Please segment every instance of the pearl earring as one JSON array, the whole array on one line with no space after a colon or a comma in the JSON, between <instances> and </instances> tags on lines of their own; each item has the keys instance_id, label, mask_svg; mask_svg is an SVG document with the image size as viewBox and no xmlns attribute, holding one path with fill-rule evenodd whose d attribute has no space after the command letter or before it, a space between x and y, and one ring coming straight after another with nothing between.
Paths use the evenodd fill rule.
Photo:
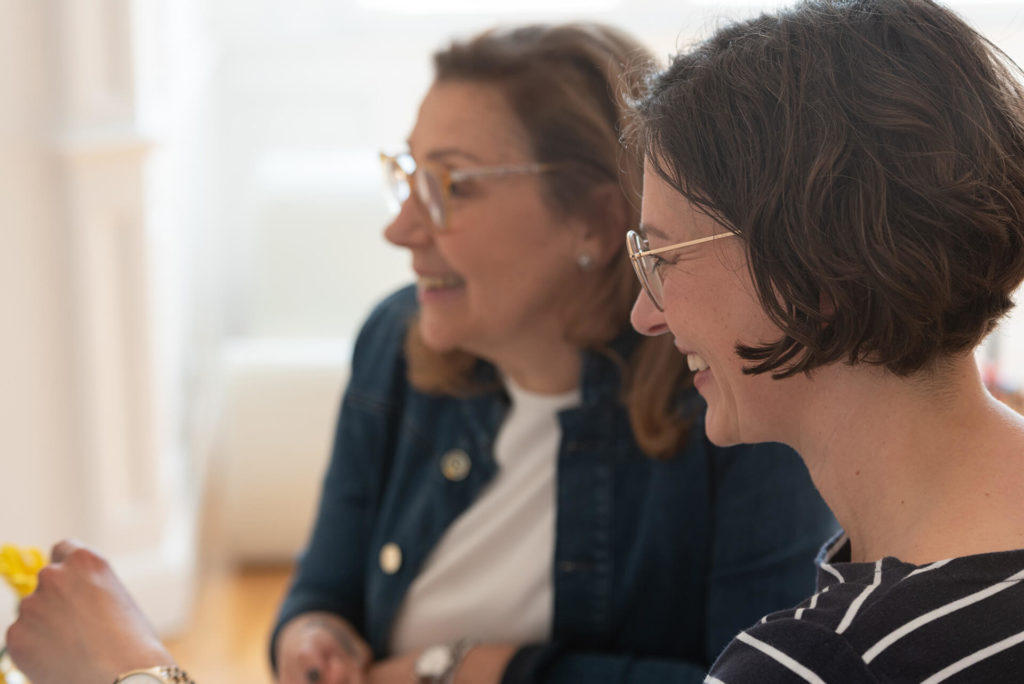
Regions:
<instances>
[{"instance_id":1,"label":"pearl earring","mask_svg":"<svg viewBox=\"0 0 1024 684\"><path fill-rule=\"evenodd\" d=\"M592 256L588 253L582 253L578 256L577 261L578 267L583 271L588 271L593 265L594 261Z\"/></svg>"}]
</instances>

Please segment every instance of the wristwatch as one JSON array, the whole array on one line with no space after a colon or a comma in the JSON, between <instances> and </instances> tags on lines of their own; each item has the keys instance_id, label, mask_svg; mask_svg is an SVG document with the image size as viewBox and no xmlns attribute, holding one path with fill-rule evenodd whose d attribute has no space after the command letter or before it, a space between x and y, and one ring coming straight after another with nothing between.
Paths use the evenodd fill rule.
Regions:
<instances>
[{"instance_id":1,"label":"wristwatch","mask_svg":"<svg viewBox=\"0 0 1024 684\"><path fill-rule=\"evenodd\" d=\"M418 684L452 684L456 670L462 659L474 644L464 638L453 643L436 645L426 648L419 656L415 662L414 671Z\"/></svg>"},{"instance_id":2,"label":"wristwatch","mask_svg":"<svg viewBox=\"0 0 1024 684\"><path fill-rule=\"evenodd\" d=\"M150 668L133 670L122 674L114 680L114 684L196 684L181 668L161 666Z\"/></svg>"}]
</instances>

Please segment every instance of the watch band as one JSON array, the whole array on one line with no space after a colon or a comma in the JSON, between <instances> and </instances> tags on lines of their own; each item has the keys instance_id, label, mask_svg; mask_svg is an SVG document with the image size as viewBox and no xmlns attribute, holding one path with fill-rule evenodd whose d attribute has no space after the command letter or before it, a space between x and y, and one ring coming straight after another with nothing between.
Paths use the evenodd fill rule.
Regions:
<instances>
[{"instance_id":1,"label":"watch band","mask_svg":"<svg viewBox=\"0 0 1024 684\"><path fill-rule=\"evenodd\" d=\"M453 643L437 645L426 649L422 652L414 667L417 684L452 684L458 669L468 651L478 644L474 641L463 638ZM440 662L436 662L439 657Z\"/></svg>"},{"instance_id":2,"label":"watch band","mask_svg":"<svg viewBox=\"0 0 1024 684\"><path fill-rule=\"evenodd\" d=\"M457 641L452 647L453 657L453 661L449 670L445 675L444 684L453 684L458 670L469 651L473 648L478 645L478 641L464 638Z\"/></svg>"},{"instance_id":3,"label":"watch band","mask_svg":"<svg viewBox=\"0 0 1024 684\"><path fill-rule=\"evenodd\" d=\"M187 674L184 670L178 667L159 666L155 667L134 670L123 673L115 679L113 684L118 684L132 675L141 674L150 675L155 677L168 684L196 684Z\"/></svg>"}]
</instances>

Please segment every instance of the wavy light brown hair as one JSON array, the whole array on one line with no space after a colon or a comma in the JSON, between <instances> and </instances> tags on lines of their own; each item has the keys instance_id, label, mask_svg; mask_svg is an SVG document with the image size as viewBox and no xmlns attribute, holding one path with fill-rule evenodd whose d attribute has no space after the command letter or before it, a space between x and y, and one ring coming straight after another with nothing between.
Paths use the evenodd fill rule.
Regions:
<instances>
[{"instance_id":1,"label":"wavy light brown hair","mask_svg":"<svg viewBox=\"0 0 1024 684\"><path fill-rule=\"evenodd\" d=\"M533 25L507 30L491 30L464 42L456 42L434 55L435 82L458 81L497 87L529 136L535 161L558 164L558 170L540 176L549 206L562 216L585 216L596 209L588 200L594 189L609 183L620 183L627 198L629 225L621 226L623 243L626 230L639 221L638 201L643 158L620 145L622 122L654 63L649 53L631 37L605 25L591 24ZM678 411L680 392L692 379L683 359L667 338L643 339L628 360L615 359L623 365L623 395L637 442L649 455L668 456L681 448L690 427ZM612 355L607 345L628 326L630 309L639 289L624 247L607 265L581 274L577 296L566 316L566 338L580 347ZM483 390L474 381L478 359L464 351L437 352L425 346L416 325L412 325L406 343L410 380L419 390L462 396Z\"/></svg>"},{"instance_id":2,"label":"wavy light brown hair","mask_svg":"<svg viewBox=\"0 0 1024 684\"><path fill-rule=\"evenodd\" d=\"M736 346L739 356L754 363L747 371L785 377L836 361L879 364L903 376L974 348L1012 306L1011 294L1024 277L1024 104L1019 69L1002 53L950 11L928 0L813 0L790 10L727 26L655 77L638 105L631 135L661 176L688 199L745 240L750 272L763 308L783 332L778 340L758 346Z\"/></svg>"}]
</instances>

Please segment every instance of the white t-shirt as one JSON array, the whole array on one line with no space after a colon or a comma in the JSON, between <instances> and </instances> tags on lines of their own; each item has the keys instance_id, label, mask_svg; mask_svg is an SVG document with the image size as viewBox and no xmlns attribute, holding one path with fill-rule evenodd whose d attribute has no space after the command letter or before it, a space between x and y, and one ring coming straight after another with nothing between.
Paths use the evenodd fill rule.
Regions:
<instances>
[{"instance_id":1,"label":"white t-shirt","mask_svg":"<svg viewBox=\"0 0 1024 684\"><path fill-rule=\"evenodd\" d=\"M549 640L553 606L552 567L554 550L556 457L562 435L556 413L580 404L580 390L557 395L533 394L506 382L512 404L495 441L495 458L500 469L481 495L446 531L410 587L397 614L391 636L391 653L398 654L464 638L493 643L534 643Z\"/></svg>"}]
</instances>

